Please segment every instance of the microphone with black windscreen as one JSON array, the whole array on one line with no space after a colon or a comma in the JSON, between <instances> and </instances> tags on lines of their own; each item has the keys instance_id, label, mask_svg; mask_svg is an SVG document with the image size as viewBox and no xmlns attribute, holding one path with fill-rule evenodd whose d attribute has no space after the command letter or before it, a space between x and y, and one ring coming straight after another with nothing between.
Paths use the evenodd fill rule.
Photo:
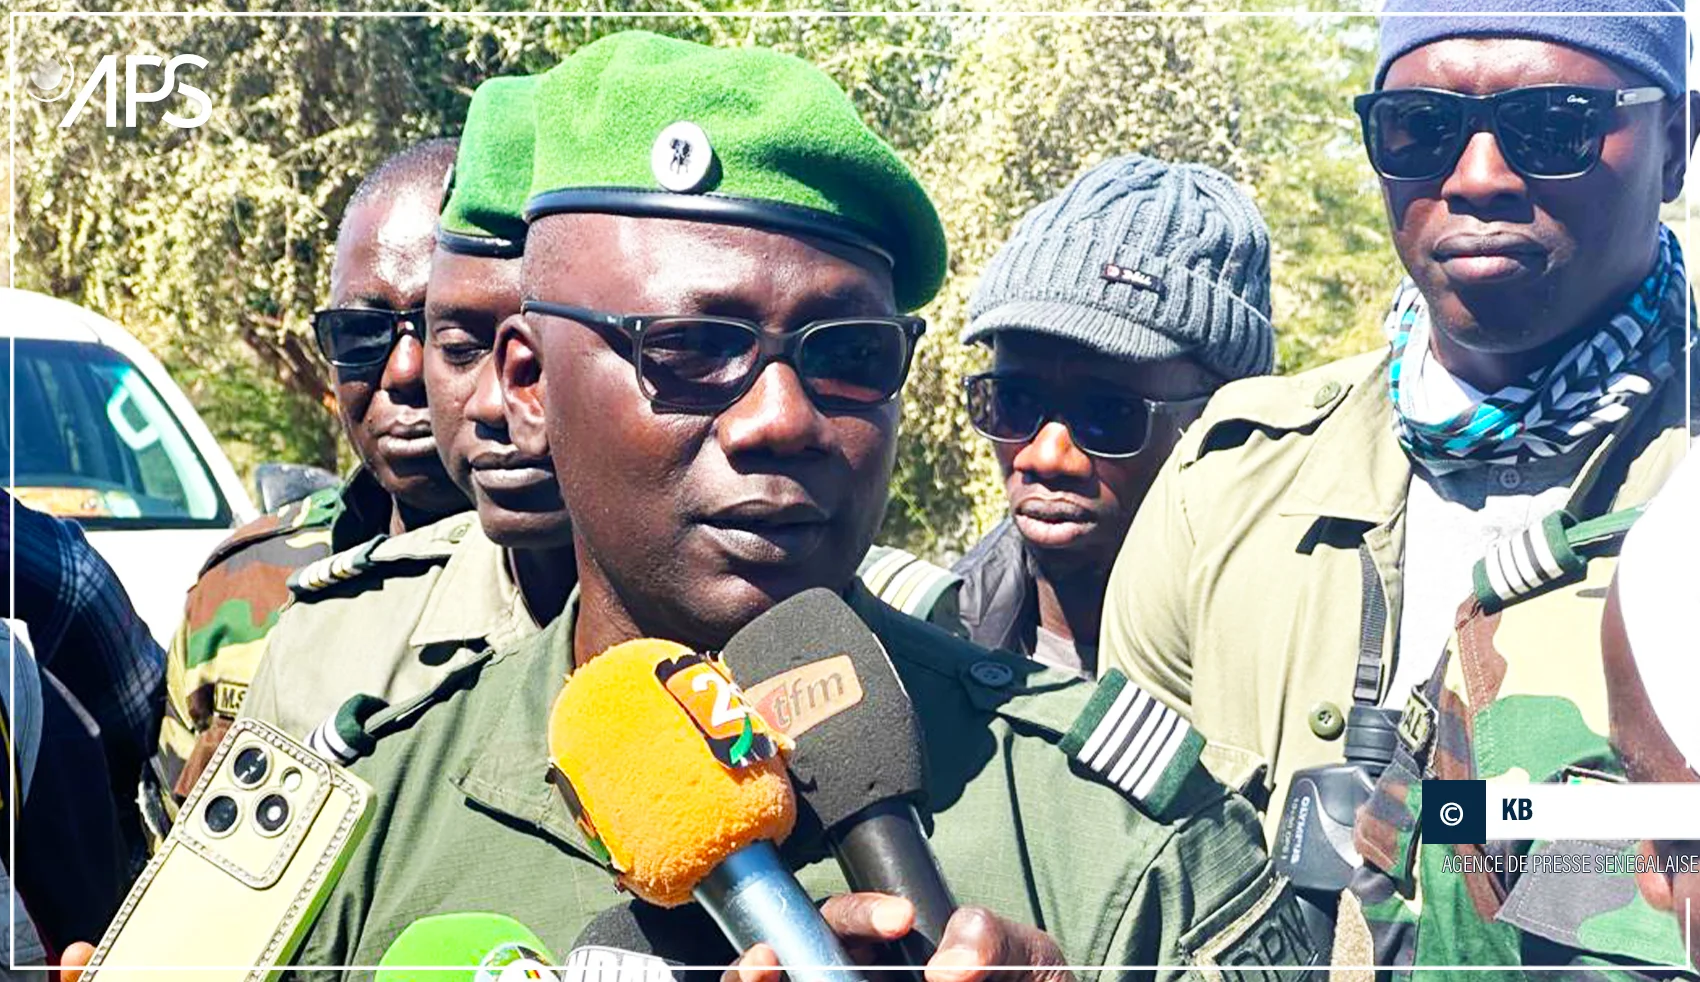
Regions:
<instances>
[{"instance_id":1,"label":"microphone with black windscreen","mask_svg":"<svg viewBox=\"0 0 1700 982\"><path fill-rule=\"evenodd\" d=\"M785 600L749 623L728 642L720 657L744 691L746 700L774 727L795 742L786 762L799 800L799 835L812 826L821 828L852 890L888 893L910 899L916 910L914 929L897 945L910 966L924 966L934 953L956 905L924 833L916 808L925 800L926 775L922 732L910 699L880 641L837 594L815 588Z\"/></svg>"}]
</instances>

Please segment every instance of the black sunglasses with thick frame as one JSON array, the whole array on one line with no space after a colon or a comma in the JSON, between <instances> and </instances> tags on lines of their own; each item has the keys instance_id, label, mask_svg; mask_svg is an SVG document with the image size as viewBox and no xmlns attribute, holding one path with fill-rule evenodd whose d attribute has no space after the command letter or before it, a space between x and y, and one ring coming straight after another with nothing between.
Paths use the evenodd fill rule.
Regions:
<instances>
[{"instance_id":1,"label":"black sunglasses with thick frame","mask_svg":"<svg viewBox=\"0 0 1700 982\"><path fill-rule=\"evenodd\" d=\"M318 350L334 368L346 372L367 372L383 368L400 337L410 332L423 341L426 330L424 308L397 310L349 307L320 309L311 316Z\"/></svg>"},{"instance_id":2,"label":"black sunglasses with thick frame","mask_svg":"<svg viewBox=\"0 0 1700 982\"><path fill-rule=\"evenodd\" d=\"M1403 182L1431 181L1451 173L1475 133L1492 133L1507 164L1526 179L1561 180L1584 176L1598 163L1603 139L1613 126L1613 111L1622 107L1657 104L1667 98L1664 90L1655 86L1615 89L1555 84L1519 87L1487 95L1472 95L1430 88L1388 89L1356 96L1353 106L1361 121L1363 139L1373 168L1385 180ZM1395 147L1394 137L1401 137L1404 144Z\"/></svg>"},{"instance_id":3,"label":"black sunglasses with thick frame","mask_svg":"<svg viewBox=\"0 0 1700 982\"><path fill-rule=\"evenodd\" d=\"M917 340L926 332L925 320L912 316L835 318L813 321L785 334L766 331L755 321L711 315L621 315L574 305L531 299L523 300L521 310L617 331L632 343L626 358L632 363L640 392L657 408L694 413L716 413L729 407L746 395L767 365L779 361L793 368L814 405L828 411L865 411L891 402L906 381Z\"/></svg>"},{"instance_id":4,"label":"black sunglasses with thick frame","mask_svg":"<svg viewBox=\"0 0 1700 982\"><path fill-rule=\"evenodd\" d=\"M963 379L970 424L985 438L1001 444L1023 444L1034 440L1048 422L1059 421L1068 428L1071 441L1088 455L1108 459L1129 459L1143 453L1150 441L1153 419L1160 417L1195 418L1211 397L1207 395L1185 400L1156 400L1130 394L1069 387L1067 392L1032 377L1014 373L985 372Z\"/></svg>"}]
</instances>

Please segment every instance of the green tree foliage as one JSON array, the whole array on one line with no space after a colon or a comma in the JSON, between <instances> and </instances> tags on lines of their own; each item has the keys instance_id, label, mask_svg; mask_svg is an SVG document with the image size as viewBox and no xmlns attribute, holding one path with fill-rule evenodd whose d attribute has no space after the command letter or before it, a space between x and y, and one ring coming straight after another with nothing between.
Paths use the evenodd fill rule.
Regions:
<instances>
[{"instance_id":1,"label":"green tree foliage","mask_svg":"<svg viewBox=\"0 0 1700 982\"><path fill-rule=\"evenodd\" d=\"M1372 344L1382 295L1391 284L1391 258L1370 174L1362 163L1347 97L1368 83L1372 37L1342 18L1133 17L1097 16L1130 9L1126 3L1024 0L1008 9L1053 12L1055 16L992 14L957 21L954 57L935 125L937 135L918 158L946 221L953 249L950 285L930 314L937 330L924 349L909 394L908 426L887 530L894 538L943 555L983 532L1004 513L1001 483L989 450L969 429L959 394L961 376L984 362L984 355L955 343L978 274L1026 211L1056 193L1076 174L1113 156L1130 152L1215 165L1252 190L1273 228L1275 307L1282 370L1301 369ZM1184 4L1157 0L1131 8L1150 13L1173 12Z\"/></svg>"},{"instance_id":2,"label":"green tree foliage","mask_svg":"<svg viewBox=\"0 0 1700 982\"><path fill-rule=\"evenodd\" d=\"M242 468L270 459L347 463L330 409L328 373L313 351L307 319L326 294L334 225L358 178L386 154L427 136L457 133L471 89L491 75L544 69L580 45L610 32L637 26L720 45L769 45L812 60L841 82L869 121L921 172L937 201L953 246L950 285L926 313L931 323L911 384L886 538L938 556L960 550L1002 512L996 465L961 411L960 379L985 357L956 343L976 276L1022 215L1091 164L1130 151L1217 165L1253 191L1273 227L1281 370L1297 370L1376 343L1376 320L1396 269L1347 100L1367 83L1373 37L1364 17L1174 17L1181 0L1089 4L1003 0L988 8L834 0L831 16L788 15L774 0L697 0L686 5L558 3L558 17L509 16L519 5L496 3L424 17L197 17L19 18L14 21L22 72L44 55L71 67L80 81L105 53L201 54L210 64L191 78L218 106L208 124L186 132L158 124L145 106L137 128L103 128L98 104L69 130L56 127L68 104L16 99L16 285L73 299L124 323L164 359ZM290 2L272 9L307 11L317 5Z\"/></svg>"}]
</instances>

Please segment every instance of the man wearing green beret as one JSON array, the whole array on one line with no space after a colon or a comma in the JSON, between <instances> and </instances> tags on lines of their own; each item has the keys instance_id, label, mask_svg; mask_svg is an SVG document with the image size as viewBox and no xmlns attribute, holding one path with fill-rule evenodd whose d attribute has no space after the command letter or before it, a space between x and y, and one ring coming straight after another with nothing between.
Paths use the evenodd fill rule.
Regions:
<instances>
[{"instance_id":1,"label":"man wearing green beret","mask_svg":"<svg viewBox=\"0 0 1700 982\"><path fill-rule=\"evenodd\" d=\"M390 155L362 180L348 202L336 236L329 306L313 316L321 351L343 364L332 366L340 427L361 462L341 487L318 491L240 528L209 556L186 600L184 618L167 654L167 700L155 765L160 778L164 811L172 817L240 710L270 633L291 594L286 582L295 570L384 533L412 530L467 509L467 498L447 477L431 443L421 371L421 339L412 331L425 295L432 250L432 225L443 173L456 152L453 141L429 140ZM359 362L333 354L352 351L359 345ZM425 430L424 455L416 435Z\"/></svg>"},{"instance_id":2,"label":"man wearing green beret","mask_svg":"<svg viewBox=\"0 0 1700 982\"><path fill-rule=\"evenodd\" d=\"M423 379L439 456L450 478L475 504L477 509L405 534L376 538L300 570L290 583L294 598L271 635L243 711L324 749L344 752L334 729L334 713L352 695L398 700L428 691L443 677L487 647L529 637L560 610L575 580L569 527L546 444L522 450L511 442L490 354L499 322L518 310L525 227L520 211L529 185L534 77L491 78L474 93L439 217L426 294Z\"/></svg>"},{"instance_id":3,"label":"man wearing green beret","mask_svg":"<svg viewBox=\"0 0 1700 982\"><path fill-rule=\"evenodd\" d=\"M1135 762L1129 739L1163 726L1163 739L1196 746L1173 713L1123 714L1136 695L1118 676L1100 685L953 637L879 603L854 577L881 519L895 456L899 393L925 322L904 314L931 300L947 268L943 231L924 189L825 75L801 61L760 49L722 50L631 31L586 46L539 81L522 316L504 323L496 352L515 446L548 446L572 522L580 585L561 616L534 638L479 657L422 700L368 717L361 731L372 749L351 766L374 788L374 820L295 960L302 965L375 965L402 930L422 916L484 910L515 917L561 954L597 912L624 899L548 775L547 717L564 678L613 644L648 635L712 651L774 603L812 587L838 590L885 645L920 716L927 740L930 843L962 908L950 922L928 976L936 982L1070 976L1064 966L1148 966L1140 975L1170 977L1189 969L1314 963L1286 885L1267 866L1253 809L1198 770L1149 776L1166 791L1139 798L1090 768L1098 756ZM905 899L847 892L836 863L805 864L797 876L853 951L907 933L914 912ZM759 945L744 956L750 977L773 977L771 952Z\"/></svg>"}]
</instances>

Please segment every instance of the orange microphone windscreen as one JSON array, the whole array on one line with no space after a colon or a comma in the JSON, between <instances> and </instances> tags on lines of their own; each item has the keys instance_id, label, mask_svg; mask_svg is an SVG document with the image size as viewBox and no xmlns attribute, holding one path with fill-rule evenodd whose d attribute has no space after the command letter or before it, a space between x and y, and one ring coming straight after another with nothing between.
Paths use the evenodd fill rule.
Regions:
<instances>
[{"instance_id":1,"label":"orange microphone windscreen","mask_svg":"<svg viewBox=\"0 0 1700 982\"><path fill-rule=\"evenodd\" d=\"M621 884L642 899L664 907L689 902L693 888L727 856L757 840L780 841L792 831L797 807L780 752L788 747L748 705L722 665L675 642L645 639L618 644L573 673L552 708L549 730L550 754L568 800L586 833L604 848Z\"/></svg>"}]
</instances>

